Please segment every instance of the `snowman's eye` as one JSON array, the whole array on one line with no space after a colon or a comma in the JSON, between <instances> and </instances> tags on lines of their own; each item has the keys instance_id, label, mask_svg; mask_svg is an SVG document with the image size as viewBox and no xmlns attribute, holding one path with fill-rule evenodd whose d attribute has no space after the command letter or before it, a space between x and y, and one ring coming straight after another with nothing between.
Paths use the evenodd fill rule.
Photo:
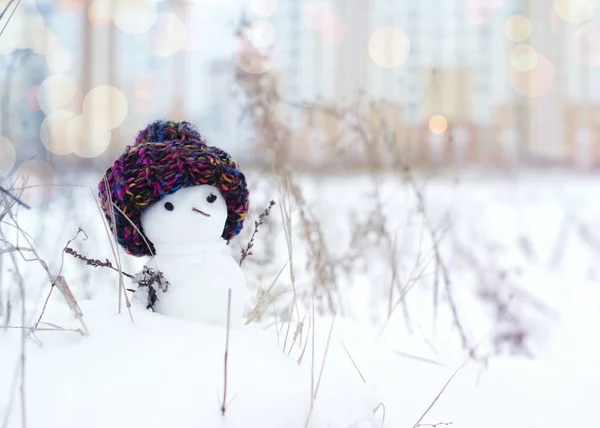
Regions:
<instances>
[{"instance_id":1,"label":"snowman's eye","mask_svg":"<svg viewBox=\"0 0 600 428\"><path fill-rule=\"evenodd\" d=\"M217 198L217 196L212 193L207 197L207 201L210 203L213 203Z\"/></svg>"},{"instance_id":2,"label":"snowman's eye","mask_svg":"<svg viewBox=\"0 0 600 428\"><path fill-rule=\"evenodd\" d=\"M167 201L164 205L165 209L169 211L173 211L174 209L174 205L172 203L168 202Z\"/></svg>"}]
</instances>

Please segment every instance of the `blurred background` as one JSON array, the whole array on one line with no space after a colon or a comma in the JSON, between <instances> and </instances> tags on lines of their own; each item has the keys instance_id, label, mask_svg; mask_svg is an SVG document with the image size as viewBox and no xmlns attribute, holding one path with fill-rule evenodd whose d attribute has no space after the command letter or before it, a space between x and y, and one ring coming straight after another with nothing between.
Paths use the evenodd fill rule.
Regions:
<instances>
[{"instance_id":1,"label":"blurred background","mask_svg":"<svg viewBox=\"0 0 600 428\"><path fill-rule=\"evenodd\" d=\"M158 118L187 120L197 125L212 144L223 147L246 166L269 164L273 159L290 161L295 169L360 168L376 159L383 169L393 157L413 166L440 167L470 164L502 167L551 165L590 170L600 163L600 14L597 0L431 0L409 1L377 0L163 0L0 0L1 150L0 174L4 176L21 168L46 176L83 168L106 168L146 123ZM276 138L267 134L255 114L257 96L268 104L270 120L285 131ZM345 132L356 128L349 116L357 114L374 137L359 143Z\"/></svg>"}]
</instances>

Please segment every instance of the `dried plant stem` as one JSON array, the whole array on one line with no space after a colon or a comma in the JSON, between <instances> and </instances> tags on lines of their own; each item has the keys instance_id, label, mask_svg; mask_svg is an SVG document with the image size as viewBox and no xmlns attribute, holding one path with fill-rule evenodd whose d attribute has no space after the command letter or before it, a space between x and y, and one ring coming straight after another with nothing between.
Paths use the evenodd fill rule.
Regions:
<instances>
[{"instance_id":1,"label":"dried plant stem","mask_svg":"<svg viewBox=\"0 0 600 428\"><path fill-rule=\"evenodd\" d=\"M3 328L12 329L22 329L26 330L45 331L55 331L74 332L78 333L83 336L85 336L85 332L80 329L57 328L55 327L50 328L38 327L17 326L13 326L7 325L9 326L3 326Z\"/></svg>"},{"instance_id":2,"label":"dried plant stem","mask_svg":"<svg viewBox=\"0 0 600 428\"><path fill-rule=\"evenodd\" d=\"M3 34L8 24L12 18L16 10L20 4L22 0L11 0L6 6L0 15L0 20L4 17L6 13L12 4L16 2L16 4L10 13L10 14L6 20L6 23L5 23L0 31L0 37Z\"/></svg>"},{"instance_id":3,"label":"dried plant stem","mask_svg":"<svg viewBox=\"0 0 600 428\"><path fill-rule=\"evenodd\" d=\"M19 381L19 391L22 426L26 428L26 392L25 388L26 382L26 337L25 330L21 328L20 341L21 348L18 365L15 370L10 390L12 391L10 400L2 424L2 428L7 427L13 403L16 396L16 386ZM14 266L14 274L16 277L21 299L21 321L25 323L26 313L25 290L23 282L23 278L17 263L15 252L13 251L8 254ZM12 219L11 203L7 200L5 196L2 196L2 201L6 208L6 212ZM4 241L6 239L3 232L0 228L0 235Z\"/></svg>"},{"instance_id":4,"label":"dried plant stem","mask_svg":"<svg viewBox=\"0 0 600 428\"><path fill-rule=\"evenodd\" d=\"M129 302L124 283L123 278L122 266L120 257L120 253L118 250L118 245L116 227L115 210L111 208L111 225L113 234L115 251L114 249L115 259L119 274L119 285L118 304L118 308L119 314L121 313L122 297L126 298L126 303L132 322L133 320L130 308L130 302ZM111 188L106 177L103 178L107 192L106 192L110 202L111 206L114 205L112 199L112 193L107 190Z\"/></svg>"},{"instance_id":5,"label":"dried plant stem","mask_svg":"<svg viewBox=\"0 0 600 428\"><path fill-rule=\"evenodd\" d=\"M228 298L227 319L226 340L226 344L224 358L224 382L223 399L221 407L221 412L224 417L226 411L227 389L228 365L229 341L230 326L231 304L231 288L228 291Z\"/></svg>"},{"instance_id":6,"label":"dried plant stem","mask_svg":"<svg viewBox=\"0 0 600 428\"><path fill-rule=\"evenodd\" d=\"M454 323L459 333L462 343L463 348L468 349L469 344L459 316L458 311L454 297L452 287L452 283L446 266L442 258L435 229L427 212L424 195L417 185L408 167L405 167L405 177L407 182L412 188L414 193L417 198L419 210L424 220L432 242L436 265L442 275L446 292L447 300L453 315ZM437 312L437 297L434 296L434 313ZM434 290L434 294L437 294L437 290Z\"/></svg>"},{"instance_id":7,"label":"dried plant stem","mask_svg":"<svg viewBox=\"0 0 600 428\"><path fill-rule=\"evenodd\" d=\"M85 256L79 253L75 250L69 247L65 247L64 252L80 260L84 261L86 265L94 267L105 267L111 269L116 272L119 272L119 270L113 266L111 262L107 258L104 262L98 259L92 259ZM121 271L123 275L133 280L134 275Z\"/></svg>"},{"instance_id":8,"label":"dried plant stem","mask_svg":"<svg viewBox=\"0 0 600 428\"><path fill-rule=\"evenodd\" d=\"M453 379L459 371L464 365L458 368L452 375L448 380L440 391L425 411L420 417L418 421L414 424L413 428L417 428L420 426L421 422L433 407L444 392Z\"/></svg>"},{"instance_id":9,"label":"dried plant stem","mask_svg":"<svg viewBox=\"0 0 600 428\"><path fill-rule=\"evenodd\" d=\"M0 192L1 192L8 197L14 202L26 208L26 209L30 209L30 206L17 197L15 196L7 190L0 186ZM1 15L0 18L1 20Z\"/></svg>"},{"instance_id":10,"label":"dried plant stem","mask_svg":"<svg viewBox=\"0 0 600 428\"><path fill-rule=\"evenodd\" d=\"M344 350L351 361L354 367L358 373L364 384L365 383L366 384L367 383L365 379L357 365L354 359L344 344L340 341L341 344Z\"/></svg>"},{"instance_id":11,"label":"dried plant stem","mask_svg":"<svg viewBox=\"0 0 600 428\"><path fill-rule=\"evenodd\" d=\"M255 237L258 232L259 228L264 222L265 218L270 214L272 208L275 204L275 200L271 200L269 204L265 210L260 214L258 219L254 223L254 230L248 243L246 247L241 250L241 256L239 262L239 266L241 266L244 260L249 256L253 254L252 251L254 244Z\"/></svg>"},{"instance_id":12,"label":"dried plant stem","mask_svg":"<svg viewBox=\"0 0 600 428\"><path fill-rule=\"evenodd\" d=\"M316 387L311 398L311 405L307 419L305 424L305 428L308 426L312 412L314 408L314 404L317 398L320 385L322 378L326 360L329 348L333 330L336 315L334 314L331 324L325 349L317 383ZM313 356L314 354L314 335L313 337Z\"/></svg>"},{"instance_id":13,"label":"dried plant stem","mask_svg":"<svg viewBox=\"0 0 600 428\"><path fill-rule=\"evenodd\" d=\"M120 274L119 277L119 312L120 314L121 303L120 305L121 291L125 297L126 304L130 318L131 322L134 322L133 317L131 310L131 304L127 295L126 292L122 277L122 271L121 266L119 262L118 249L118 245L116 239L116 234L114 234L114 227L113 230L114 241L111 235L107 221L104 215L99 201L97 200L93 190L90 188L93 197L95 202L100 216L102 220L109 243L114 257L117 262L117 267ZM114 223L114 210L110 210L113 216L113 225ZM115 207L114 203L112 207ZM109 195L110 198L110 192Z\"/></svg>"}]
</instances>

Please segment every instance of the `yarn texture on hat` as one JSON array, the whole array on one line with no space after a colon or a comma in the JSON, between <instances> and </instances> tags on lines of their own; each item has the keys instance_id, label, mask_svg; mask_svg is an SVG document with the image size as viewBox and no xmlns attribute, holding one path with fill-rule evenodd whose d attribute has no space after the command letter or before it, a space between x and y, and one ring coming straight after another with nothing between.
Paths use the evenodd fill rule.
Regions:
<instances>
[{"instance_id":1,"label":"yarn texture on hat","mask_svg":"<svg viewBox=\"0 0 600 428\"><path fill-rule=\"evenodd\" d=\"M239 166L226 152L216 147L208 145L195 126L187 122L159 121L150 124L139 133L134 144L126 147L123 153L106 172L99 184L99 197L104 214L111 227L116 233L117 240L127 253L137 256L148 256L154 254L154 245L144 236L140 219L143 211L166 196L182 188L199 185L210 185L219 189L226 201L228 214L222 236L227 242L240 233L249 208L249 192L244 174L240 171Z\"/></svg>"}]
</instances>

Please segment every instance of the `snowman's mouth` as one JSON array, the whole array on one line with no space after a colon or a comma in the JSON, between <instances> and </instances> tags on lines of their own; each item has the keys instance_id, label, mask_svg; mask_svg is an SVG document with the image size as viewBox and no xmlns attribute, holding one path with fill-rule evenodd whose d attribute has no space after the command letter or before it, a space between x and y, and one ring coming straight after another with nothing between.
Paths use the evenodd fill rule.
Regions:
<instances>
[{"instance_id":1,"label":"snowman's mouth","mask_svg":"<svg viewBox=\"0 0 600 428\"><path fill-rule=\"evenodd\" d=\"M197 212L207 217L210 217L210 214L204 212L194 207L193 206L192 211Z\"/></svg>"}]
</instances>

